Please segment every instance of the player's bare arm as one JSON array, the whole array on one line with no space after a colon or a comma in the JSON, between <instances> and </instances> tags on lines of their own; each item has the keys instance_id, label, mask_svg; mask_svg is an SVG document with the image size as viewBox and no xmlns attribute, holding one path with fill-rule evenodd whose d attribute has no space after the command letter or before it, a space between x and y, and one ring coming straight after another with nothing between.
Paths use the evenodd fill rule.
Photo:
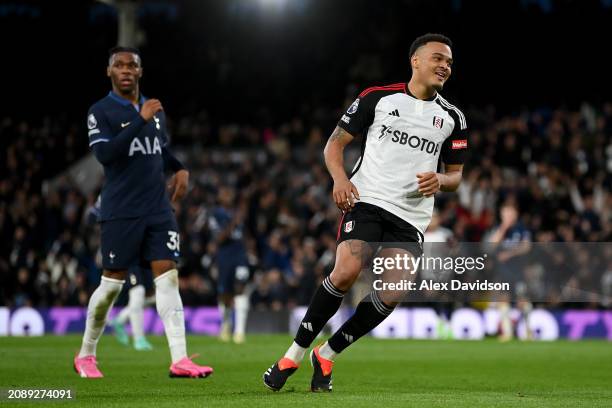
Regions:
<instances>
[{"instance_id":1,"label":"player's bare arm","mask_svg":"<svg viewBox=\"0 0 612 408\"><path fill-rule=\"evenodd\" d=\"M443 173L430 172L418 173L417 177L419 181L419 192L426 197L432 196L439 191L450 192L456 191L462 179L463 165L461 164L445 164Z\"/></svg>"},{"instance_id":2,"label":"player's bare arm","mask_svg":"<svg viewBox=\"0 0 612 408\"><path fill-rule=\"evenodd\" d=\"M172 192L172 197L171 199L172 203L176 203L184 198L186 194L188 189L189 179L189 171L183 169L176 172L171 179L169 186L170 191Z\"/></svg>"},{"instance_id":3,"label":"player's bare arm","mask_svg":"<svg viewBox=\"0 0 612 408\"><path fill-rule=\"evenodd\" d=\"M344 148L355 138L343 129L337 126L328 140L324 150L324 155L326 166L334 181L333 194L333 198L338 208L343 211L349 211L355 204L354 198L359 199L359 194L356 188L349 179L344 168L344 160L343 156Z\"/></svg>"}]
</instances>

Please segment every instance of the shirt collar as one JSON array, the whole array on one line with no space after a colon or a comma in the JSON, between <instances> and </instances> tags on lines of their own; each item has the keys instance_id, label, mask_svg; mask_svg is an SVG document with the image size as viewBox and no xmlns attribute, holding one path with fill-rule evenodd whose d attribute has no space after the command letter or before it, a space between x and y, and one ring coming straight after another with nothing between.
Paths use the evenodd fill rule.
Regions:
<instances>
[{"instance_id":1,"label":"shirt collar","mask_svg":"<svg viewBox=\"0 0 612 408\"><path fill-rule=\"evenodd\" d=\"M438 94L437 91L432 97L425 99L420 99L413 95L410 91L408 85L407 81L404 85L405 91L406 94L416 99L417 99L425 101L433 101L437 98Z\"/></svg>"},{"instance_id":2,"label":"shirt collar","mask_svg":"<svg viewBox=\"0 0 612 408\"><path fill-rule=\"evenodd\" d=\"M132 103L128 100L118 95L114 92L111 90L108 95L110 97L117 102L123 105L124 106L130 106ZM148 99L141 94L139 100L139 105L141 105Z\"/></svg>"}]
</instances>

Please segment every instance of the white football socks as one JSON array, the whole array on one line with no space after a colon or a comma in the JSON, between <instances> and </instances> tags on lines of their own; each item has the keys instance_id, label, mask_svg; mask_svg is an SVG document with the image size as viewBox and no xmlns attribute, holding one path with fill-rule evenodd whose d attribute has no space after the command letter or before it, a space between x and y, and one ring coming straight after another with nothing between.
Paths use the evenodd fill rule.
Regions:
<instances>
[{"instance_id":1,"label":"white football socks","mask_svg":"<svg viewBox=\"0 0 612 408\"><path fill-rule=\"evenodd\" d=\"M186 350L185 327L184 315L182 301L179 294L178 272L175 268L155 278L156 292L156 304L158 313L163 323L171 354L172 362L175 363L187 356Z\"/></svg>"},{"instance_id":2,"label":"white football socks","mask_svg":"<svg viewBox=\"0 0 612 408\"><path fill-rule=\"evenodd\" d=\"M105 327L109 312L116 299L120 292L125 281L109 278L102 276L100 284L93 293L89 302L87 311L86 326L79 355L79 357L83 357L91 355L96 355L96 347L100 337Z\"/></svg>"},{"instance_id":3,"label":"white football socks","mask_svg":"<svg viewBox=\"0 0 612 408\"><path fill-rule=\"evenodd\" d=\"M307 350L308 349L300 346L294 341L287 351L283 357L288 358L297 364L300 364L303 359L305 354Z\"/></svg>"},{"instance_id":4,"label":"white football socks","mask_svg":"<svg viewBox=\"0 0 612 408\"><path fill-rule=\"evenodd\" d=\"M223 341L228 341L231 334L231 330L232 308L226 307L224 303L219 303L218 308L219 306L219 310L221 317L221 324L220 335Z\"/></svg>"},{"instance_id":5,"label":"white football socks","mask_svg":"<svg viewBox=\"0 0 612 408\"><path fill-rule=\"evenodd\" d=\"M319 351L319 355L325 359L328 360L332 361L336 358L337 354L329 345L327 341L320 347Z\"/></svg>"},{"instance_id":6,"label":"white football socks","mask_svg":"<svg viewBox=\"0 0 612 408\"><path fill-rule=\"evenodd\" d=\"M246 294L242 294L234 297L235 318L234 331L234 335L239 336L244 336L245 334L249 308L249 296Z\"/></svg>"},{"instance_id":7,"label":"white football socks","mask_svg":"<svg viewBox=\"0 0 612 408\"><path fill-rule=\"evenodd\" d=\"M500 316L500 340L505 341L511 340L513 337L513 332L512 323L510 315L511 310L510 309L510 304L507 302L499 302L498 305Z\"/></svg>"},{"instance_id":8,"label":"white football socks","mask_svg":"<svg viewBox=\"0 0 612 408\"><path fill-rule=\"evenodd\" d=\"M150 306L155 304L156 302L155 298L155 294L152 295L147 297L145 297L144 302L144 307Z\"/></svg>"},{"instance_id":9,"label":"white football socks","mask_svg":"<svg viewBox=\"0 0 612 408\"><path fill-rule=\"evenodd\" d=\"M231 325L232 312L232 308L230 308L226 307L223 303L220 303L218 307L219 307L220 312L222 319L222 325Z\"/></svg>"},{"instance_id":10,"label":"white football socks","mask_svg":"<svg viewBox=\"0 0 612 408\"><path fill-rule=\"evenodd\" d=\"M143 337L144 337L144 312L145 290L144 286L138 285L130 289L128 305L129 315L133 338L137 339Z\"/></svg>"},{"instance_id":11,"label":"white football socks","mask_svg":"<svg viewBox=\"0 0 612 408\"><path fill-rule=\"evenodd\" d=\"M127 323L128 319L131 319L130 313L132 312L132 307L140 307L144 308L145 304L144 299L144 295L145 291L143 285L138 285L131 288L128 293L129 297L128 304L120 312L114 319L117 323L123 324ZM142 302L139 300L142 296ZM131 320L129 321L133 324Z\"/></svg>"},{"instance_id":12,"label":"white football socks","mask_svg":"<svg viewBox=\"0 0 612 408\"><path fill-rule=\"evenodd\" d=\"M128 321L130 313L129 307L129 303L128 301L128 305L125 307L115 316L114 321L115 321L121 324L125 324Z\"/></svg>"}]
</instances>

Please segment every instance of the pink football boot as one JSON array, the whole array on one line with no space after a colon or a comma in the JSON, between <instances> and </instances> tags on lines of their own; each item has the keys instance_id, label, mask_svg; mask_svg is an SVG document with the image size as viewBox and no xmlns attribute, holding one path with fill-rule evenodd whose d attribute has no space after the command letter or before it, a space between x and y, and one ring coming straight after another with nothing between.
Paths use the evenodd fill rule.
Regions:
<instances>
[{"instance_id":1,"label":"pink football boot","mask_svg":"<svg viewBox=\"0 0 612 408\"><path fill-rule=\"evenodd\" d=\"M97 367L96 357L92 355L79 358L77 354L74 359L74 368L77 373L83 378L103 378L103 374L99 370Z\"/></svg>"},{"instance_id":2,"label":"pink football boot","mask_svg":"<svg viewBox=\"0 0 612 408\"><path fill-rule=\"evenodd\" d=\"M193 362L191 359L192 358L196 357L196 355L190 357L186 357L175 363L170 366L170 377L178 377L199 378L197 377L205 378L213 373L213 368L206 366L201 366Z\"/></svg>"}]
</instances>

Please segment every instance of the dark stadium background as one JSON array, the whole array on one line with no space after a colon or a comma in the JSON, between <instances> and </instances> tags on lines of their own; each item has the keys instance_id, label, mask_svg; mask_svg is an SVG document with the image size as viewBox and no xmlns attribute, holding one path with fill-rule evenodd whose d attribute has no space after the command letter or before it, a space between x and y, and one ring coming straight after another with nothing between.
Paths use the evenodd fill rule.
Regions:
<instances>
[{"instance_id":1,"label":"dark stadium background","mask_svg":"<svg viewBox=\"0 0 612 408\"><path fill-rule=\"evenodd\" d=\"M75 375L72 364L84 331L88 300L100 281L99 228L89 215L101 187L101 169L89 151L86 122L88 108L111 88L105 73L108 49L118 44L118 22L116 9L99 1L0 1L0 404L9 390L71 390L81 406L186 407L372 407L384 402L385 407L609 407L612 394L612 108L609 54L612 35L612 0L139 0L136 19L146 41L139 46L144 60L143 94L161 99L168 115L173 151L190 169L190 193L176 209L181 235L180 293L183 300L188 349L198 363L213 366L216 374L205 380L168 380L168 344L155 305L145 308L143 326L154 351L138 352L113 339L118 327L109 323L96 353L105 379L93 381ZM442 95L466 113L469 130L469 154L459 192L436 194L439 224L432 232L480 256L485 251L513 282L518 302L469 302L425 290L426 303L408 299L379 326L340 355L334 367L333 394L312 395L309 388L312 372L306 359L282 391L274 394L262 386L261 375L287 349L314 291L334 265L339 212L331 200L332 183L322 160L323 147L339 118L363 88L407 80L410 76L408 50L415 36L437 31L452 37L455 66ZM214 264L215 248L208 222L220 187L234 188L240 205L247 207L246 240L253 280L246 343L221 342ZM516 207L524 230L534 241L527 263L502 263L498 252L487 252L487 237L500 223L500 207L506 203ZM372 285L359 279L325 330L325 337L339 328ZM360 152L360 139L347 148L345 163L352 166ZM127 284L109 316L115 318L128 302Z\"/></svg>"},{"instance_id":2,"label":"dark stadium background","mask_svg":"<svg viewBox=\"0 0 612 408\"><path fill-rule=\"evenodd\" d=\"M323 146L342 111L364 87L408 80L409 74L408 48L415 37L426 32L443 32L452 38L455 61L453 75L443 94L465 111L471 130L472 155L466 166L464 181L485 202L478 217L472 215L472 195L465 205L458 195L441 195L437 201L443 224L460 241L478 241L497 223L499 204L510 199L519 207L522 219L537 240L609 241L612 113L608 59L612 6L609 1L343 1L304 0L272 1L142 1L137 18L147 40L140 46L144 63L143 94L161 99L170 118L175 149L190 168L193 189L179 212L185 260L181 273L185 304L215 303L214 282L209 273L208 234L199 217L213 205L219 185L233 185L249 206L250 249L255 254L261 292L254 295L253 304L264 310L306 304L318 280L329 271L338 217L330 201L331 182L320 160ZM117 42L117 18L114 9L99 2L6 2L0 3L2 98L0 116L0 306L84 306L100 275L95 264L96 232L82 220L98 194L99 180L87 181L96 185L93 192L83 193L64 172L88 154L85 120L88 107L111 88L105 74L107 50ZM346 162L354 161L359 147L355 146ZM551 188L543 189L538 180L545 180Z\"/></svg>"},{"instance_id":3,"label":"dark stadium background","mask_svg":"<svg viewBox=\"0 0 612 408\"><path fill-rule=\"evenodd\" d=\"M147 94L159 96L173 115L187 115L205 108L216 122L277 123L300 113L301 106L338 106L350 83L358 86L401 81L409 77L408 47L415 36L428 32L442 32L453 38L455 59L454 76L445 93L462 106L491 104L510 111L547 104L572 106L583 100L602 102L611 84L605 66L612 9L607 1L530 1L392 0L383 2L362 0L293 0L280 7L261 5L267 2L254 0L194 1L144 1L139 13L139 22L146 35L146 44L142 46L145 71L144 89ZM0 6L0 33L3 39L3 112L13 115L36 117L59 113L81 119L88 106L107 91L108 85L104 72L107 50L117 42L117 15L111 7L97 2L9 2ZM355 64L372 61L371 69L355 70Z\"/></svg>"}]
</instances>

